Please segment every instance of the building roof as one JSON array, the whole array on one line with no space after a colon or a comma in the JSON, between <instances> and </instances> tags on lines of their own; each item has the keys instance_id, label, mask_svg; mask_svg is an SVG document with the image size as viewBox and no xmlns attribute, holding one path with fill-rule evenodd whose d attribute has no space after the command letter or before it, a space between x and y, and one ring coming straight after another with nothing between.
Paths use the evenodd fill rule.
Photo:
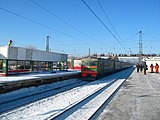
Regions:
<instances>
[{"instance_id":1,"label":"building roof","mask_svg":"<svg viewBox=\"0 0 160 120\"><path fill-rule=\"evenodd\" d=\"M4 47L0 47L0 59L18 60L22 60L37 61L51 61L55 62L59 61L63 62L67 61L68 57L68 54L58 53L47 51L38 50L26 48L11 46L2 46Z\"/></svg>"},{"instance_id":2,"label":"building roof","mask_svg":"<svg viewBox=\"0 0 160 120\"><path fill-rule=\"evenodd\" d=\"M160 61L160 57L148 57L150 58L145 58L145 61Z\"/></svg>"}]
</instances>

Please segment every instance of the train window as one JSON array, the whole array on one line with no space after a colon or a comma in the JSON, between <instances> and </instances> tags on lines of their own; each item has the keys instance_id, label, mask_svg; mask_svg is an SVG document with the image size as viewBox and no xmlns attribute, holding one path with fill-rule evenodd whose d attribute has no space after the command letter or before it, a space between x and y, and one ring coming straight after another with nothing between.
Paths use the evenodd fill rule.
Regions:
<instances>
[{"instance_id":1,"label":"train window","mask_svg":"<svg viewBox=\"0 0 160 120\"><path fill-rule=\"evenodd\" d=\"M82 66L85 66L85 64L86 63L82 62Z\"/></svg>"},{"instance_id":2,"label":"train window","mask_svg":"<svg viewBox=\"0 0 160 120\"><path fill-rule=\"evenodd\" d=\"M90 62L90 66L97 66L97 62Z\"/></svg>"},{"instance_id":3,"label":"train window","mask_svg":"<svg viewBox=\"0 0 160 120\"><path fill-rule=\"evenodd\" d=\"M82 66L89 66L89 63L87 62L82 62Z\"/></svg>"}]
</instances>

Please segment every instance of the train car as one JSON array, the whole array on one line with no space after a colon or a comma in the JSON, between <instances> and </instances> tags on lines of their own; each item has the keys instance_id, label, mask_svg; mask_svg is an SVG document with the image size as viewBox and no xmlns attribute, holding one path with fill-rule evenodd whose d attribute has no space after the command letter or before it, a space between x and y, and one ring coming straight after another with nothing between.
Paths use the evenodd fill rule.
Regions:
<instances>
[{"instance_id":1,"label":"train car","mask_svg":"<svg viewBox=\"0 0 160 120\"><path fill-rule=\"evenodd\" d=\"M94 80L99 78L100 77L105 76L114 72L121 70L125 68L130 67L130 64L129 64L125 62L114 60L109 59L97 58L86 58L82 59L81 74L82 72L82 79L87 80Z\"/></svg>"},{"instance_id":2,"label":"train car","mask_svg":"<svg viewBox=\"0 0 160 120\"><path fill-rule=\"evenodd\" d=\"M114 70L114 62L113 60L98 58L84 58L86 59L82 59L82 65L81 69L82 75L82 79L89 80L94 80L106 74L108 74L114 72L115 68Z\"/></svg>"}]
</instances>

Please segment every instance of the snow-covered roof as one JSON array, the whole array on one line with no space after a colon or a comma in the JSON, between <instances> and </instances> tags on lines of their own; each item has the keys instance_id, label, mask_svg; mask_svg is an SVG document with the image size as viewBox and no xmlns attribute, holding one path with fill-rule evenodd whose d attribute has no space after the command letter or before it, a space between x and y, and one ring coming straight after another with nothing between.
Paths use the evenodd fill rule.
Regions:
<instances>
[{"instance_id":1,"label":"snow-covered roof","mask_svg":"<svg viewBox=\"0 0 160 120\"><path fill-rule=\"evenodd\" d=\"M48 51L37 50L33 49L19 47L11 46L2 46L4 47L0 47L0 59L4 59L17 60L28 60L32 61L30 60L37 61L54 61L52 62L56 61L55 62L59 61L63 62L67 61L68 57L68 54L57 53Z\"/></svg>"},{"instance_id":2,"label":"snow-covered roof","mask_svg":"<svg viewBox=\"0 0 160 120\"><path fill-rule=\"evenodd\" d=\"M160 61L160 57L151 57L149 58L145 58L145 61Z\"/></svg>"}]
</instances>

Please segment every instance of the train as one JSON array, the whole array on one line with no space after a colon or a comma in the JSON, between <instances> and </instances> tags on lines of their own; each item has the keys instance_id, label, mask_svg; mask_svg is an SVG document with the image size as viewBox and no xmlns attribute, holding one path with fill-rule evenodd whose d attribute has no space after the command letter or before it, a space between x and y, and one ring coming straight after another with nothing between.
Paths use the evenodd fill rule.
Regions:
<instances>
[{"instance_id":1,"label":"train","mask_svg":"<svg viewBox=\"0 0 160 120\"><path fill-rule=\"evenodd\" d=\"M111 59L97 58L90 57L88 58L83 58L82 61L81 69L82 79L85 80L95 80L99 78L110 74L124 69L127 68L131 67L132 65L131 63L115 60Z\"/></svg>"}]
</instances>

